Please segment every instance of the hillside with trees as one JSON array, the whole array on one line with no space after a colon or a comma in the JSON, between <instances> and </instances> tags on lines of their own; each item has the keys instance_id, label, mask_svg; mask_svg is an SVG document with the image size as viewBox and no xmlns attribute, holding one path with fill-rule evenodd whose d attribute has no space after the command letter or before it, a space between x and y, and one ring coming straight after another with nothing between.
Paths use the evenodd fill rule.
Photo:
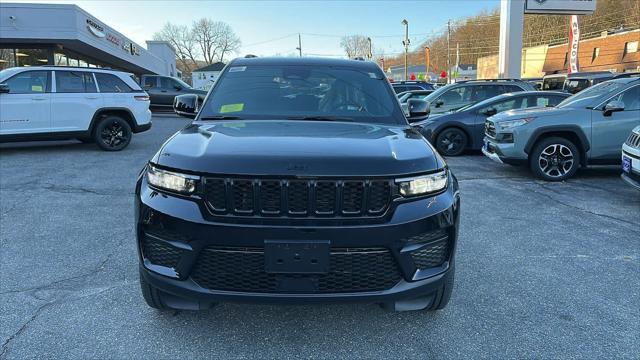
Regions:
<instances>
[{"instance_id":1,"label":"hillside with trees","mask_svg":"<svg viewBox=\"0 0 640 360\"><path fill-rule=\"evenodd\" d=\"M459 47L460 64L476 64L478 58L498 53L499 43L500 21L499 8L475 16L451 22L450 54L451 66L455 64L457 44ZM615 32L625 30L636 29L640 27L640 2L636 0L598 0L597 9L594 14L590 15L579 16L582 39L599 36L603 31ZM524 25L523 47L528 47L546 44L553 45L567 43L569 32L569 15L542 15L526 14ZM409 55L409 64L425 64L424 49L427 45L431 50L431 70L437 73L447 68L447 31L446 27L434 35L424 40ZM399 54L392 57L385 57L385 67L400 65L404 64L403 55Z\"/></svg>"}]
</instances>

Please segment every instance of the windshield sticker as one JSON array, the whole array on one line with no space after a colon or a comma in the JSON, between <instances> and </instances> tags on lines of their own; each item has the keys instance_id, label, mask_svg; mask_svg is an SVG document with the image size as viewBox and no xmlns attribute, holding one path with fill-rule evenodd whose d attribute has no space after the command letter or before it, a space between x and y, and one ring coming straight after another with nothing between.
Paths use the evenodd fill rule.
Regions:
<instances>
[{"instance_id":1,"label":"windshield sticker","mask_svg":"<svg viewBox=\"0 0 640 360\"><path fill-rule=\"evenodd\" d=\"M242 103L237 103L235 104L230 104L222 105L219 112L222 113L240 112L243 111L244 104Z\"/></svg>"},{"instance_id":2,"label":"windshield sticker","mask_svg":"<svg viewBox=\"0 0 640 360\"><path fill-rule=\"evenodd\" d=\"M231 67L229 70L229 72L241 72L246 70L246 66L237 66L235 67Z\"/></svg>"},{"instance_id":3,"label":"windshield sticker","mask_svg":"<svg viewBox=\"0 0 640 360\"><path fill-rule=\"evenodd\" d=\"M39 85L32 85L31 87L31 91L34 92L43 92L43 87Z\"/></svg>"}]
</instances>

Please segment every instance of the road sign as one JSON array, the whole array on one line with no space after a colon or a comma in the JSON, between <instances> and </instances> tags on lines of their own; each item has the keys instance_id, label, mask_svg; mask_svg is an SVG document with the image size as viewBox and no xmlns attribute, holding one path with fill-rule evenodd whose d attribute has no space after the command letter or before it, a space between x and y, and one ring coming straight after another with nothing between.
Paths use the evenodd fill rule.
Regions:
<instances>
[{"instance_id":1,"label":"road sign","mask_svg":"<svg viewBox=\"0 0 640 360\"><path fill-rule=\"evenodd\" d=\"M525 13L532 14L560 14L579 15L592 14L596 9L596 0L526 0L525 7Z\"/></svg>"}]
</instances>

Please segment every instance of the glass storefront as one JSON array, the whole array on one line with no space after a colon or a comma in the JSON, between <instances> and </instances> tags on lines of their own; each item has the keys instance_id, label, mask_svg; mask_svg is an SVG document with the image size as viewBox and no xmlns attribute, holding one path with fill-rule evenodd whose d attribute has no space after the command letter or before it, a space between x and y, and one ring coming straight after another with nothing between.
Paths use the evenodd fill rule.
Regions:
<instances>
[{"instance_id":1,"label":"glass storefront","mask_svg":"<svg viewBox=\"0 0 640 360\"><path fill-rule=\"evenodd\" d=\"M109 65L67 50L62 50L50 48L0 48L0 70L12 67L21 66L55 65L58 66L74 66L100 68L105 67L110 67Z\"/></svg>"}]
</instances>

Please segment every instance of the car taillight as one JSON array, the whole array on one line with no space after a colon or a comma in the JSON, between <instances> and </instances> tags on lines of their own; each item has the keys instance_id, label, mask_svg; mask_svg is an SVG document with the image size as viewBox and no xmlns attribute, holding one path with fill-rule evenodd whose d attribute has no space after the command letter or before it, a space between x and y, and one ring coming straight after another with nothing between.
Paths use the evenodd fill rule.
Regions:
<instances>
[{"instance_id":1,"label":"car taillight","mask_svg":"<svg viewBox=\"0 0 640 360\"><path fill-rule=\"evenodd\" d=\"M133 97L135 98L133 99L140 101L149 101L149 96L147 95L137 95Z\"/></svg>"}]
</instances>

